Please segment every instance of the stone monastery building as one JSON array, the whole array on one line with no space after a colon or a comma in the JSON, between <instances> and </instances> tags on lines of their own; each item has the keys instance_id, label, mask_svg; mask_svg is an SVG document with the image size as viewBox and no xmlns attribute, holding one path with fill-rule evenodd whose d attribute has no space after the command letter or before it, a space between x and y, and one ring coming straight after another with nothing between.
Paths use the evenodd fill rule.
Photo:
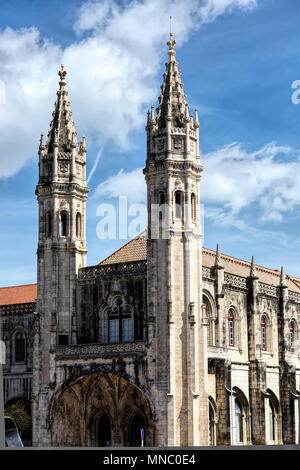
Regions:
<instances>
[{"instance_id":1,"label":"stone monastery building","mask_svg":"<svg viewBox=\"0 0 300 470\"><path fill-rule=\"evenodd\" d=\"M200 220L200 180L203 168L199 156L199 125L197 112L190 114L175 56L175 41L171 32L167 61L157 110L152 109L147 118L147 156L144 170L148 199L148 229L96 266L86 266L86 202L89 191L86 180L86 152L85 137L78 143L66 88L64 66L59 72L59 88L47 141L41 136L39 151L39 179L36 189L39 213L39 232L37 256L37 284L0 288L0 311L8 358L4 368L4 391L6 405L16 403L30 412L32 417L32 446L104 446L108 441L114 446L141 445L141 428L145 434L145 446L170 446L288 444L298 443L298 428L300 377L299 333L300 311L300 279L263 267L226 255L202 247Z\"/></svg>"}]
</instances>

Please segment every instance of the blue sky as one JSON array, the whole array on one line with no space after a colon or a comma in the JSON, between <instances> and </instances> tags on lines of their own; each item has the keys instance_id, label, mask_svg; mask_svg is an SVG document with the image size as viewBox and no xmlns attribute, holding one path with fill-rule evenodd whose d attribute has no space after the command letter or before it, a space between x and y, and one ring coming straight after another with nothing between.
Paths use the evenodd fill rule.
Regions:
<instances>
[{"instance_id":1,"label":"blue sky","mask_svg":"<svg viewBox=\"0 0 300 470\"><path fill-rule=\"evenodd\" d=\"M129 203L145 203L145 187L141 170L145 161L145 115L152 102L156 105L167 55L168 19L172 14L178 63L190 108L198 107L200 124L200 147L204 169L201 185L205 216L204 223L204 245L212 249L219 242L223 253L249 260L254 253L256 263L278 269L284 264L287 273L300 277L299 251L300 163L300 106L292 103L292 83L300 78L299 29L300 3L296 0L209 0L122 2L104 1L98 2L70 1L2 0L0 20L0 77L6 88L6 104L0 104L0 286L36 282L37 204L34 193L37 180L37 152L40 132L48 130L58 85L57 70L62 62L68 71L67 85L78 136L87 135L88 159L87 173L91 173L99 150L101 157L89 182L90 192L87 208L88 265L96 264L127 240L100 240L95 233L100 217L95 214L100 203L117 204L117 196L126 194Z\"/></svg>"}]
</instances>

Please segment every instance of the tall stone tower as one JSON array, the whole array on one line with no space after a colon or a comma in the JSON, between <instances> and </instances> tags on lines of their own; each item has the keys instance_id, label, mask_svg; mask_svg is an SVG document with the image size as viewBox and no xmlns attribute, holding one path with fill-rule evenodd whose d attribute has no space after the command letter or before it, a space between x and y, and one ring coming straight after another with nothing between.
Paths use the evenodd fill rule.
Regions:
<instances>
[{"instance_id":1,"label":"tall stone tower","mask_svg":"<svg viewBox=\"0 0 300 470\"><path fill-rule=\"evenodd\" d=\"M86 155L85 138L78 144L65 82L66 72L61 65L59 88L46 145L42 133L39 149L39 179L36 191L39 208L39 231L37 255L38 259L38 284L37 315L35 333L35 359L33 375L33 392L34 396L33 407L33 443L46 444L50 442L47 434L46 415L56 379L55 368L55 345L72 344L77 342L76 301L76 282L78 269L86 265L86 202L88 190L86 179Z\"/></svg>"},{"instance_id":2,"label":"tall stone tower","mask_svg":"<svg viewBox=\"0 0 300 470\"><path fill-rule=\"evenodd\" d=\"M168 58L156 115L153 106L147 122L147 159L144 171L147 184L148 204L147 289L148 315L148 325L150 349L148 359L149 382L152 386L152 393L155 398L157 417L157 445L185 446L208 445L208 396L207 392L206 319L202 314L202 240L200 218L200 190L199 185L202 169L199 156L199 123L196 109L194 117L189 112L189 108L184 94L174 48L176 42L170 33Z\"/></svg>"}]
</instances>

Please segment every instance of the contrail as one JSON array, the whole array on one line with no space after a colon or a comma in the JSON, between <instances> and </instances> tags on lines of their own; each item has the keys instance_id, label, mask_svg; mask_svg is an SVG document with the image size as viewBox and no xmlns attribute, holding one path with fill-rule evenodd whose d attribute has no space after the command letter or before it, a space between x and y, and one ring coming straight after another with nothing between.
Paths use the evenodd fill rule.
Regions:
<instances>
[{"instance_id":1,"label":"contrail","mask_svg":"<svg viewBox=\"0 0 300 470\"><path fill-rule=\"evenodd\" d=\"M103 151L103 147L102 146L98 152L95 162L92 169L91 170L88 176L87 183L88 184L93 175L96 170L100 159Z\"/></svg>"}]
</instances>

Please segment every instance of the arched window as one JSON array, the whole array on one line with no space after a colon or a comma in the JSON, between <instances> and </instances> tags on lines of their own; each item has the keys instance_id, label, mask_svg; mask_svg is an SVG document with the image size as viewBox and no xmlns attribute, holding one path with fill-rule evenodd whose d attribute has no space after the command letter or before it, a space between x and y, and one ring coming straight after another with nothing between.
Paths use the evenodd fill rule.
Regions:
<instances>
[{"instance_id":1,"label":"arched window","mask_svg":"<svg viewBox=\"0 0 300 470\"><path fill-rule=\"evenodd\" d=\"M271 401L269 398L269 437L270 441L274 442L275 438L275 415L273 406Z\"/></svg>"},{"instance_id":2,"label":"arched window","mask_svg":"<svg viewBox=\"0 0 300 470\"><path fill-rule=\"evenodd\" d=\"M182 217L182 195L180 191L177 191L175 194L175 217L181 219Z\"/></svg>"},{"instance_id":3,"label":"arched window","mask_svg":"<svg viewBox=\"0 0 300 470\"><path fill-rule=\"evenodd\" d=\"M242 407L237 397L235 400L235 438L237 443L242 443L243 441L243 418Z\"/></svg>"},{"instance_id":4,"label":"arched window","mask_svg":"<svg viewBox=\"0 0 300 470\"><path fill-rule=\"evenodd\" d=\"M133 320L131 310L125 307L121 298L117 298L112 308L109 312L109 342L130 341L134 340L134 335Z\"/></svg>"},{"instance_id":5,"label":"arched window","mask_svg":"<svg viewBox=\"0 0 300 470\"><path fill-rule=\"evenodd\" d=\"M62 213L61 211L61 236L66 237L67 235L67 214L64 210Z\"/></svg>"},{"instance_id":6,"label":"arched window","mask_svg":"<svg viewBox=\"0 0 300 470\"><path fill-rule=\"evenodd\" d=\"M191 196L191 207L192 221L195 222L196 220L197 215L196 212L196 197L194 193L192 193Z\"/></svg>"},{"instance_id":7,"label":"arched window","mask_svg":"<svg viewBox=\"0 0 300 470\"><path fill-rule=\"evenodd\" d=\"M49 239L52 235L52 215L50 211L46 213L46 235Z\"/></svg>"},{"instance_id":8,"label":"arched window","mask_svg":"<svg viewBox=\"0 0 300 470\"><path fill-rule=\"evenodd\" d=\"M290 353L293 354L294 354L295 350L295 322L292 320L290 323L290 330L289 334L290 342Z\"/></svg>"},{"instance_id":9,"label":"arched window","mask_svg":"<svg viewBox=\"0 0 300 470\"><path fill-rule=\"evenodd\" d=\"M216 415L215 417L216 412L214 407L211 401L211 398L209 398L209 445L214 446L216 445Z\"/></svg>"},{"instance_id":10,"label":"arched window","mask_svg":"<svg viewBox=\"0 0 300 470\"><path fill-rule=\"evenodd\" d=\"M76 215L76 238L81 238L81 215L82 214L78 213Z\"/></svg>"},{"instance_id":11,"label":"arched window","mask_svg":"<svg viewBox=\"0 0 300 470\"><path fill-rule=\"evenodd\" d=\"M25 337L23 333L21 332L17 332L15 336L15 346L14 350L15 354L15 362L17 363L21 363L25 362Z\"/></svg>"},{"instance_id":12,"label":"arched window","mask_svg":"<svg viewBox=\"0 0 300 470\"><path fill-rule=\"evenodd\" d=\"M208 299L204 294L203 296L203 316L206 317L207 321L207 343L210 347L215 345L215 324L213 320L212 309L211 304Z\"/></svg>"},{"instance_id":13,"label":"arched window","mask_svg":"<svg viewBox=\"0 0 300 470\"><path fill-rule=\"evenodd\" d=\"M228 312L228 345L230 346L234 346L235 340L234 335L235 337L234 318L234 313L233 309L230 309Z\"/></svg>"},{"instance_id":14,"label":"arched window","mask_svg":"<svg viewBox=\"0 0 300 470\"><path fill-rule=\"evenodd\" d=\"M262 315L261 320L261 348L264 352L265 351L267 350L267 322L266 315Z\"/></svg>"},{"instance_id":15,"label":"arched window","mask_svg":"<svg viewBox=\"0 0 300 470\"><path fill-rule=\"evenodd\" d=\"M166 200L165 194L164 192L160 192L159 195L159 205L165 204Z\"/></svg>"}]
</instances>

